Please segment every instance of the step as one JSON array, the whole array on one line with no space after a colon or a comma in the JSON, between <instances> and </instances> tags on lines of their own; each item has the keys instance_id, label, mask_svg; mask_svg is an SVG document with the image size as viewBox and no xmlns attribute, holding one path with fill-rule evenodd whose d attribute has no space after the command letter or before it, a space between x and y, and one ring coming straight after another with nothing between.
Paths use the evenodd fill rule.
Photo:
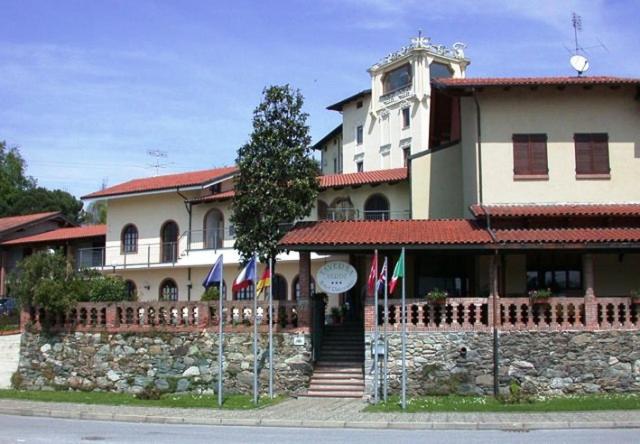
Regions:
<instances>
[{"instance_id":1,"label":"step","mask_svg":"<svg viewBox=\"0 0 640 444\"><path fill-rule=\"evenodd\" d=\"M309 390L304 396L309 397L334 398L362 398L364 391L313 391Z\"/></svg>"},{"instance_id":2,"label":"step","mask_svg":"<svg viewBox=\"0 0 640 444\"><path fill-rule=\"evenodd\" d=\"M334 392L338 391L343 392L362 392L364 389L364 384L339 385L327 384L311 384L308 389L308 392L327 392L325 391Z\"/></svg>"},{"instance_id":3,"label":"step","mask_svg":"<svg viewBox=\"0 0 640 444\"><path fill-rule=\"evenodd\" d=\"M362 363L344 362L338 362L318 361L314 367L315 371L357 371L362 371L363 366Z\"/></svg>"},{"instance_id":4,"label":"step","mask_svg":"<svg viewBox=\"0 0 640 444\"><path fill-rule=\"evenodd\" d=\"M318 378L312 378L310 382L311 387L319 385L327 385L344 387L345 386L358 386L362 389L364 386L364 379L362 378L357 379L349 378L340 379Z\"/></svg>"}]
</instances>

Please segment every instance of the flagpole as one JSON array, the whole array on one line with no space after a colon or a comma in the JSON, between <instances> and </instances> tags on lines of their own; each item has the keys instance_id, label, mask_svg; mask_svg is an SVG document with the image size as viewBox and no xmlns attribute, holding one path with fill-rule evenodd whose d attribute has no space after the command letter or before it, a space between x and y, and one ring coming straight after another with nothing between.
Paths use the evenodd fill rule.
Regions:
<instances>
[{"instance_id":1,"label":"flagpole","mask_svg":"<svg viewBox=\"0 0 640 444\"><path fill-rule=\"evenodd\" d=\"M388 345L387 329L388 319L388 259L385 255L384 268L385 272L384 289L384 302L383 325L384 349L383 378L383 399L386 404L388 395L388 357L387 355Z\"/></svg>"},{"instance_id":2,"label":"flagpole","mask_svg":"<svg viewBox=\"0 0 640 444\"><path fill-rule=\"evenodd\" d=\"M376 249L374 255L375 268L376 266L375 275L376 279L374 287L374 327L373 350L374 374L374 382L373 386L374 390L374 403L377 404L379 400L379 374L377 350L378 346L378 284L379 280L378 271L378 251Z\"/></svg>"},{"instance_id":3,"label":"flagpole","mask_svg":"<svg viewBox=\"0 0 640 444\"><path fill-rule=\"evenodd\" d=\"M406 270L404 270L405 264L405 249L403 246L401 254L403 262L402 290L401 313L402 322L401 343L402 347L401 351L402 371L401 380L402 378L402 394L401 405L403 410L406 409L406 363Z\"/></svg>"},{"instance_id":4,"label":"flagpole","mask_svg":"<svg viewBox=\"0 0 640 444\"><path fill-rule=\"evenodd\" d=\"M268 320L269 324L269 369L269 396L272 400L274 396L273 391L273 290L273 284L274 280L273 271L273 260L271 257L269 260L269 305L268 311L269 310Z\"/></svg>"},{"instance_id":5,"label":"flagpole","mask_svg":"<svg viewBox=\"0 0 640 444\"><path fill-rule=\"evenodd\" d=\"M253 346L254 364L253 387L253 401L256 406L258 403L258 360L257 356L258 348L257 337L258 333L257 316L257 307L256 282L257 273L256 268L255 257L254 255L253 262L253 280L252 284L253 288L253 334Z\"/></svg>"},{"instance_id":6,"label":"flagpole","mask_svg":"<svg viewBox=\"0 0 640 444\"><path fill-rule=\"evenodd\" d=\"M221 260L221 266L219 286L219 306L218 310L219 324L219 336L218 359L218 363L219 367L218 372L218 406L221 407L223 402L223 381L222 383L223 375L223 339L224 341L223 330L224 317L223 314L223 297L224 299L223 289L224 269L223 260Z\"/></svg>"}]
</instances>

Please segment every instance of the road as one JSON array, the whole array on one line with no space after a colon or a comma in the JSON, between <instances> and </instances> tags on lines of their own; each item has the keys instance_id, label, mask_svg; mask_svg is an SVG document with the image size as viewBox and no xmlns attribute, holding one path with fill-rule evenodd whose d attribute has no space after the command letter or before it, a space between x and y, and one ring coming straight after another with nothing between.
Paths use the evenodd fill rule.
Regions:
<instances>
[{"instance_id":1,"label":"road","mask_svg":"<svg viewBox=\"0 0 640 444\"><path fill-rule=\"evenodd\" d=\"M39 443L142 443L165 444L192 443L251 443L286 443L301 440L307 443L328 443L373 444L377 443L410 444L423 442L431 444L445 443L450 444L460 443L469 444L517 443L528 444L555 443L579 444L608 442L619 444L638 442L638 430L631 429L551 430L520 432L490 431L447 431L367 430L345 429L306 429L261 427L166 425L57 419L0 415L0 443L22 444Z\"/></svg>"}]
</instances>

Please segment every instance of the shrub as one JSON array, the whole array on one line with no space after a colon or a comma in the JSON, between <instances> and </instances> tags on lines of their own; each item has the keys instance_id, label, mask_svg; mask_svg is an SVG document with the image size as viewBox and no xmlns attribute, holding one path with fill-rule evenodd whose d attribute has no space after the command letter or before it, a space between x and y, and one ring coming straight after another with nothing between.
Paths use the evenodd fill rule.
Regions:
<instances>
[{"instance_id":1,"label":"shrub","mask_svg":"<svg viewBox=\"0 0 640 444\"><path fill-rule=\"evenodd\" d=\"M205 292L203 293L201 297L201 301L206 302L211 301L215 301L219 300L220 295L219 293L219 289L216 285L211 287L207 288Z\"/></svg>"},{"instance_id":2,"label":"shrub","mask_svg":"<svg viewBox=\"0 0 640 444\"><path fill-rule=\"evenodd\" d=\"M428 302L440 302L445 301L448 296L448 293L444 290L440 290L436 288L426 293L426 298Z\"/></svg>"},{"instance_id":3,"label":"shrub","mask_svg":"<svg viewBox=\"0 0 640 444\"><path fill-rule=\"evenodd\" d=\"M136 398L142 400L157 400L161 399L162 393L155 385L151 384L145 387L141 392L135 395Z\"/></svg>"},{"instance_id":4,"label":"shrub","mask_svg":"<svg viewBox=\"0 0 640 444\"><path fill-rule=\"evenodd\" d=\"M124 280L117 276L108 276L98 275L96 276L91 276L87 281L88 290L86 294L86 300L89 302L115 302L130 300L128 293L126 284Z\"/></svg>"},{"instance_id":5,"label":"shrub","mask_svg":"<svg viewBox=\"0 0 640 444\"><path fill-rule=\"evenodd\" d=\"M12 374L10 382L11 382L12 389L13 388L17 390L21 389L24 382L24 380L21 374L17 371Z\"/></svg>"}]
</instances>

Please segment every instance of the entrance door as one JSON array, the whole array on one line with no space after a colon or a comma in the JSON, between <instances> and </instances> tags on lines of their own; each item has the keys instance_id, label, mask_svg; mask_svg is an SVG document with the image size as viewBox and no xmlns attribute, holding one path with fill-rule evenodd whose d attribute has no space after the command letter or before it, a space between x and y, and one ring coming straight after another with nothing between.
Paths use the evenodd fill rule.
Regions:
<instances>
[{"instance_id":1,"label":"entrance door","mask_svg":"<svg viewBox=\"0 0 640 444\"><path fill-rule=\"evenodd\" d=\"M161 227L161 262L175 262L177 259L178 243L178 227L176 223L172 221L168 221Z\"/></svg>"}]
</instances>

